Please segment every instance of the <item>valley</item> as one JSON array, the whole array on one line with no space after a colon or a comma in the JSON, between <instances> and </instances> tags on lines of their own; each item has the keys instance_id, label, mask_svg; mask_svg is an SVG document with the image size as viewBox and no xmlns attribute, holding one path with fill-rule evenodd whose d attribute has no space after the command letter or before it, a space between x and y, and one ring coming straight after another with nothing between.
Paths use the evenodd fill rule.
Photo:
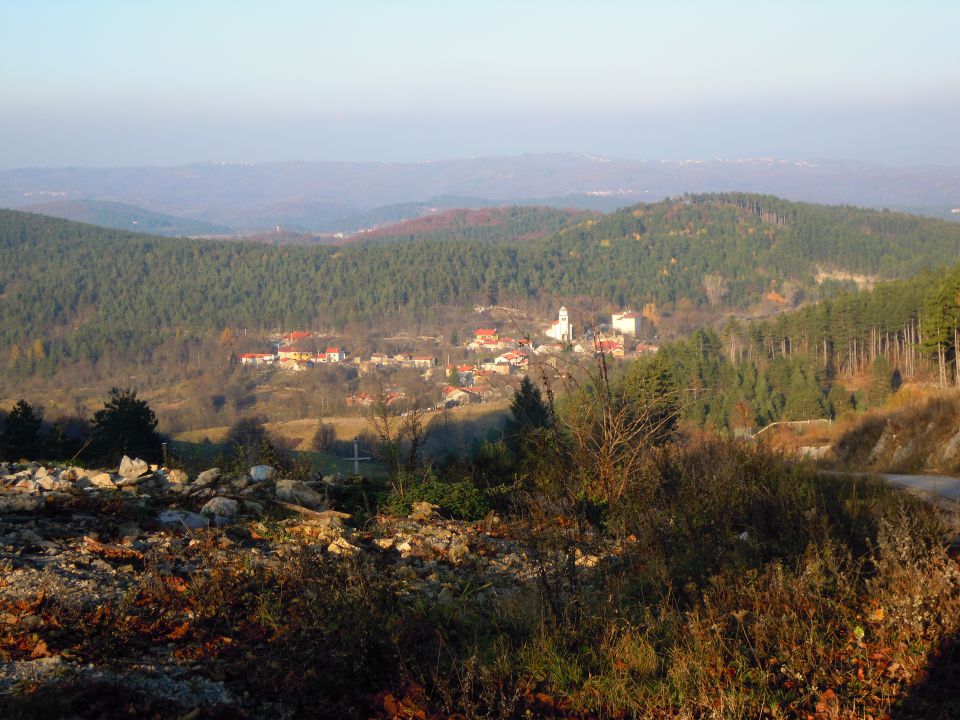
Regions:
<instances>
[{"instance_id":1,"label":"valley","mask_svg":"<svg viewBox=\"0 0 960 720\"><path fill-rule=\"evenodd\" d=\"M956 637L958 516L946 477L960 472L957 431L960 366L960 226L925 218L846 207L810 206L762 195L688 195L604 214L519 208L443 212L323 245L310 236L219 240L159 237L0 211L0 421L0 609L10 630L0 633L0 707L14 718L125 706L166 718L306 716L319 704L348 717L411 718L544 716L583 719L700 712L827 717L831 708L918 718L944 685L930 676L959 666L937 654Z\"/></svg>"}]
</instances>

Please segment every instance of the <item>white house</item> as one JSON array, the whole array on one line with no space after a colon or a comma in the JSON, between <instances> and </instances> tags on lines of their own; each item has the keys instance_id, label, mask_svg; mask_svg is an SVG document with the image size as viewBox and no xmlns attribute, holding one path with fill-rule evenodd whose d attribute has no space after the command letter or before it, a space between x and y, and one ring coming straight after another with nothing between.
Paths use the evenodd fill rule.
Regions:
<instances>
[{"instance_id":1,"label":"white house","mask_svg":"<svg viewBox=\"0 0 960 720\"><path fill-rule=\"evenodd\" d=\"M495 365L497 364L506 363L514 367L525 367L529 362L529 358L525 352L518 350L511 350L497 357L494 361Z\"/></svg>"},{"instance_id":2,"label":"white house","mask_svg":"<svg viewBox=\"0 0 960 720\"><path fill-rule=\"evenodd\" d=\"M276 355L265 353L244 353L239 355L240 362L244 365L264 365L273 364L277 359Z\"/></svg>"},{"instance_id":3,"label":"white house","mask_svg":"<svg viewBox=\"0 0 960 720\"><path fill-rule=\"evenodd\" d=\"M622 313L614 313L611 317L611 326L614 331L619 331L622 335L631 334L635 336L640 335L642 318L640 314L628 310Z\"/></svg>"},{"instance_id":4,"label":"white house","mask_svg":"<svg viewBox=\"0 0 960 720\"><path fill-rule=\"evenodd\" d=\"M566 342L574 339L574 329L569 320L569 315L565 305L559 309L558 320L544 333L549 337Z\"/></svg>"}]
</instances>

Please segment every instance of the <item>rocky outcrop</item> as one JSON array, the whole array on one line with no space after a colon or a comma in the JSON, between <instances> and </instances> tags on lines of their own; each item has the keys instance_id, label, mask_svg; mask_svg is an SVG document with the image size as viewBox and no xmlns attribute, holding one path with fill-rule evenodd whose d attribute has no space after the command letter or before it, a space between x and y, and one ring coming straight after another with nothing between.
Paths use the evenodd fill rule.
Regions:
<instances>
[{"instance_id":1,"label":"rocky outcrop","mask_svg":"<svg viewBox=\"0 0 960 720\"><path fill-rule=\"evenodd\" d=\"M143 466L133 459L114 472L38 464L0 464L0 619L13 631L40 637L45 630L43 616L30 609L46 603L91 614L104 605L119 607L156 582L177 592L189 578L209 578L211 571L199 559L217 556L245 569L284 564L292 552L313 553L337 563L365 564L389 581L397 599L410 605L480 603L517 592L541 575L552 551L527 549L531 533L504 525L493 515L479 525L438 518L436 505L416 503L410 518L377 517L356 528L349 514L326 507L325 484L275 477L272 468L236 477L212 468L192 478L181 469ZM217 676L195 676L196 668L176 652L178 636L172 635L142 664L114 663L108 653L93 662L38 645L35 653L0 665L0 695L21 683L112 681L173 703L186 715L198 705L243 706ZM576 549L574 572L583 573L617 555L616 548L585 547ZM560 553L553 561L566 569L567 556Z\"/></svg>"}]
</instances>

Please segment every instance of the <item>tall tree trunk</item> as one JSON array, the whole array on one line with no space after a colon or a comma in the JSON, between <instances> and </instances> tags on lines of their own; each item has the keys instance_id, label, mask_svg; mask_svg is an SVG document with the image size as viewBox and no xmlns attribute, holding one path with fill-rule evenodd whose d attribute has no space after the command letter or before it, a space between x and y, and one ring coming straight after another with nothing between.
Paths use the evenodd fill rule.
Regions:
<instances>
[{"instance_id":1,"label":"tall tree trunk","mask_svg":"<svg viewBox=\"0 0 960 720\"><path fill-rule=\"evenodd\" d=\"M942 388L946 385L946 379L945 356L944 348L942 343L938 343L937 349L939 372L939 383Z\"/></svg>"},{"instance_id":2,"label":"tall tree trunk","mask_svg":"<svg viewBox=\"0 0 960 720\"><path fill-rule=\"evenodd\" d=\"M960 386L960 355L958 355L958 349L960 349L960 338L958 338L960 331L957 327L954 327L953 333L954 337L954 366L955 374L954 381L955 385Z\"/></svg>"}]
</instances>

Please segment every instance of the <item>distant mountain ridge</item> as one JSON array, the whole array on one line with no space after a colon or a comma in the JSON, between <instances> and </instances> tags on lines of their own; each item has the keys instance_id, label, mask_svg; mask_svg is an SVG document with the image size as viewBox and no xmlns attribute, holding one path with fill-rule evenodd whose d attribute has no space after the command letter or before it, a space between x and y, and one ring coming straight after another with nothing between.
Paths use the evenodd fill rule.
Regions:
<instances>
[{"instance_id":1,"label":"distant mountain ridge","mask_svg":"<svg viewBox=\"0 0 960 720\"><path fill-rule=\"evenodd\" d=\"M462 207L513 204L533 204L607 211L678 194L733 191L758 192L801 201L874 207L907 208L947 216L951 208L960 207L960 167L894 167L842 161L809 162L766 159L686 161L644 161L601 158L586 155L558 154L479 158L411 163L286 162L255 164L211 163L172 167L20 169L0 172L0 205L18 209L50 200L105 200L124 203L182 218L249 230L283 227L298 231L348 232L368 227L377 215L399 220L417 216L415 207L403 207L456 196Z\"/></svg>"}]
</instances>

